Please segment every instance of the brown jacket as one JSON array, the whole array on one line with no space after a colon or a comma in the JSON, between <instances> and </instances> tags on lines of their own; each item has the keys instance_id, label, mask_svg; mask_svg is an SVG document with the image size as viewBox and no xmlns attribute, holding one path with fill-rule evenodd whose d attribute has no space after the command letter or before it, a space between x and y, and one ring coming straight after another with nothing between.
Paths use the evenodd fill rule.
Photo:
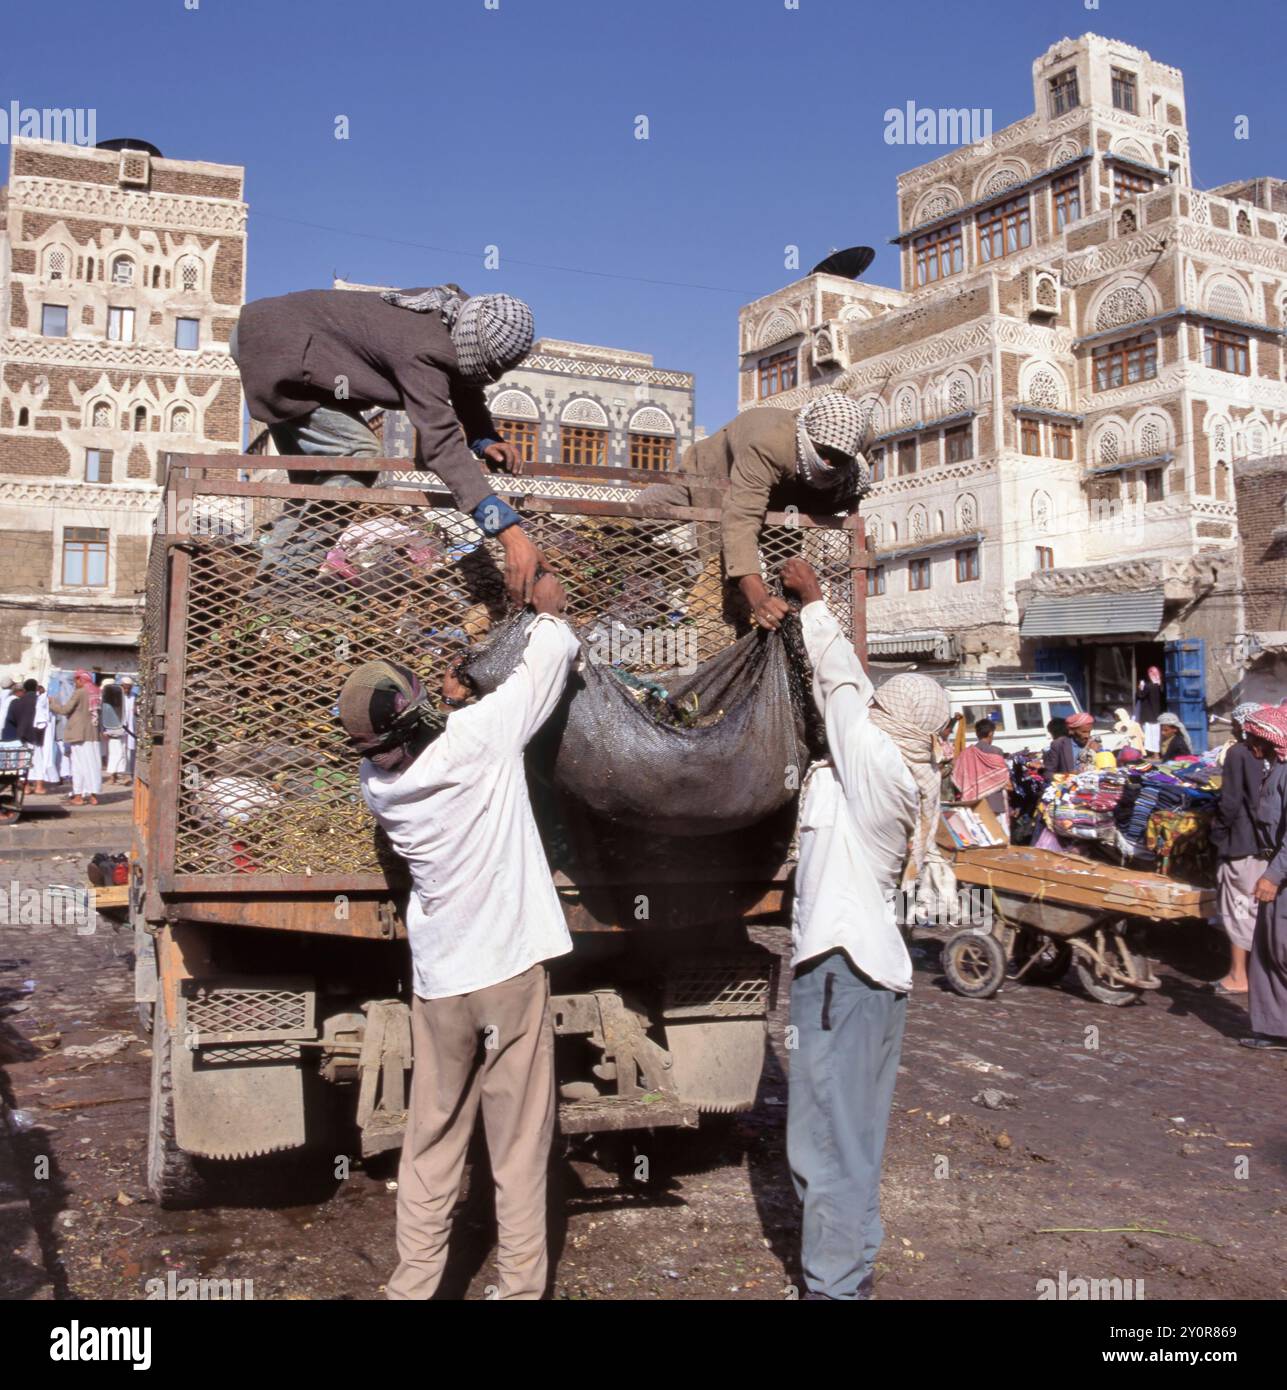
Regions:
<instances>
[{"instance_id":1,"label":"brown jacket","mask_svg":"<svg viewBox=\"0 0 1287 1390\"><path fill-rule=\"evenodd\" d=\"M386 303L377 293L343 290L310 290L254 301L242 307L238 328L237 353L250 416L271 425L299 418L320 405L405 410L418 434L417 464L437 472L461 509L470 512L491 494L482 467L466 443L500 438L480 387L461 380L450 332L436 313L417 313Z\"/></svg>"},{"instance_id":2,"label":"brown jacket","mask_svg":"<svg viewBox=\"0 0 1287 1390\"><path fill-rule=\"evenodd\" d=\"M98 737L96 712L91 708L88 693L84 687L78 686L67 701L60 702L50 696L49 707L54 714L66 716L65 741L70 744L95 741Z\"/></svg>"},{"instance_id":3,"label":"brown jacket","mask_svg":"<svg viewBox=\"0 0 1287 1390\"><path fill-rule=\"evenodd\" d=\"M835 490L809 488L797 482L797 411L778 407L754 407L742 412L715 434L688 447L681 464L691 475L693 505L718 505L722 495L722 538L726 574L732 579L759 573L758 540L766 512L794 505L804 512L828 513L840 510L841 498Z\"/></svg>"}]
</instances>

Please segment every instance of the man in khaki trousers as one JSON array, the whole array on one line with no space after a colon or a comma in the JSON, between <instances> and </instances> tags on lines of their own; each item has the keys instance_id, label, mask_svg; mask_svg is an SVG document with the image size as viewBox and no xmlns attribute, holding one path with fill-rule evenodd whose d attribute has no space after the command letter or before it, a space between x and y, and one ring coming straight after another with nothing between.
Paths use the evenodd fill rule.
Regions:
<instances>
[{"instance_id":1,"label":"man in khaki trousers","mask_svg":"<svg viewBox=\"0 0 1287 1390\"><path fill-rule=\"evenodd\" d=\"M553 1039L546 1011L549 993L544 964L537 964L513 978L468 994L434 1000L415 999L412 1008L414 1068L410 1109L399 1174L397 1231L400 1264L386 1287L391 1299L429 1298L436 1290L445 1264L451 1213L460 1189L467 1149L480 1106L496 1189L499 1288L501 1298L540 1299L547 1283L546 1181L555 1110Z\"/></svg>"},{"instance_id":2,"label":"man in khaki trousers","mask_svg":"<svg viewBox=\"0 0 1287 1390\"><path fill-rule=\"evenodd\" d=\"M411 670L388 661L369 662L352 672L340 693L339 714L356 750L364 754L360 777L365 801L410 870L413 886L406 913L414 976L412 1019L414 1062L409 1113L399 1173L397 1236L400 1262L386 1288L390 1299L427 1299L440 1285L470 1137L480 1109L497 1191L499 1298L540 1299L547 1284L546 1184L556 1101L545 961L571 951L571 942L528 798L522 751L555 709L580 648L568 625L560 619L567 597L558 581L546 574L532 596L536 613L519 666L496 690L471 704L468 688L450 674L443 684L443 714Z\"/></svg>"}]
</instances>

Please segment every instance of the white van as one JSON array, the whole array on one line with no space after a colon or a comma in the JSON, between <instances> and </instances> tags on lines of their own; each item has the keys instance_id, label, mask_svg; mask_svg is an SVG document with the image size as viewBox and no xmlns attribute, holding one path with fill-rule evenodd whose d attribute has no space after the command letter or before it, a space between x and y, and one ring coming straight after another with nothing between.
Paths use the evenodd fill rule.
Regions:
<instances>
[{"instance_id":1,"label":"white van","mask_svg":"<svg viewBox=\"0 0 1287 1390\"><path fill-rule=\"evenodd\" d=\"M1042 750L1048 746L1047 724L1054 717L1065 717L1082 711L1080 703L1067 681L1056 673L1013 673L989 672L976 675L942 675L936 677L947 693L952 713L965 714L967 743L974 742L974 724L987 717L997 726L992 745L999 751L1009 754L1025 750ZM1112 725L1097 721L1095 731L1103 747L1113 749L1124 740L1112 732Z\"/></svg>"}]
</instances>

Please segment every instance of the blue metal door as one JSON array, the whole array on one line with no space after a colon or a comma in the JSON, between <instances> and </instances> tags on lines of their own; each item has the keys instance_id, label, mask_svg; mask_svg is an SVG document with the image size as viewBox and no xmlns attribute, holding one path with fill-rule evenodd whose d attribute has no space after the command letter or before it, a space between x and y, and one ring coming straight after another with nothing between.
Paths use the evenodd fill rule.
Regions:
<instances>
[{"instance_id":1,"label":"blue metal door","mask_svg":"<svg viewBox=\"0 0 1287 1390\"><path fill-rule=\"evenodd\" d=\"M1037 648L1034 654L1035 670L1040 673L1049 673L1065 677L1076 696L1079 706L1084 712L1087 708L1087 693L1085 657L1079 649L1067 647L1053 648Z\"/></svg>"},{"instance_id":2,"label":"blue metal door","mask_svg":"<svg viewBox=\"0 0 1287 1390\"><path fill-rule=\"evenodd\" d=\"M1205 639L1180 639L1167 641L1165 645L1165 685L1167 708L1183 721L1193 753L1205 752L1208 747L1208 725L1205 695Z\"/></svg>"}]
</instances>

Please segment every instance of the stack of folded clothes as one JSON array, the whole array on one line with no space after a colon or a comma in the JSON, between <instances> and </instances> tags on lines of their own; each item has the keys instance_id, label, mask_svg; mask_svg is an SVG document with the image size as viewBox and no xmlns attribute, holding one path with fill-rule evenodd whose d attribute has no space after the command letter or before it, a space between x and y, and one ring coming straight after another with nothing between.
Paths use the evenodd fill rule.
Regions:
<instances>
[{"instance_id":1,"label":"stack of folded clothes","mask_svg":"<svg viewBox=\"0 0 1287 1390\"><path fill-rule=\"evenodd\" d=\"M1209 829L1220 789L1219 767L1201 760L1189 759L1160 765L1140 764L1130 772L1130 785L1119 801L1114 815L1116 844L1123 856L1135 862L1154 862L1161 872L1200 882L1212 878Z\"/></svg>"}]
</instances>

